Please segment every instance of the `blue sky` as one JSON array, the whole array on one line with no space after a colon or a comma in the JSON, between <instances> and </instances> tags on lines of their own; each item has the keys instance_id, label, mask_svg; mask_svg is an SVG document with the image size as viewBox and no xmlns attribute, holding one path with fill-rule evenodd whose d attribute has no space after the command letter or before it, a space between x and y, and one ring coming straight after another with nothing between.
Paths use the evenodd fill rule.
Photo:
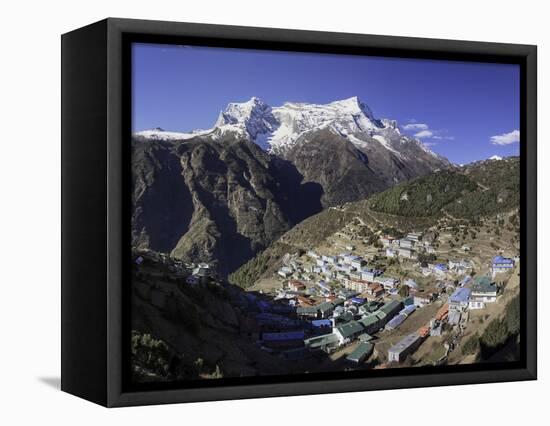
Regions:
<instances>
[{"instance_id":1,"label":"blue sky","mask_svg":"<svg viewBox=\"0 0 550 426\"><path fill-rule=\"evenodd\" d=\"M505 156L519 154L519 66L510 65L302 53L145 44L134 44L133 52L133 131L159 127L173 131L188 131L212 126L221 110L230 102L243 102L255 95L274 107L288 101L322 103L357 96L371 108L376 117L397 119L405 133L419 138L434 150L458 164L487 158L493 155Z\"/></svg>"}]
</instances>

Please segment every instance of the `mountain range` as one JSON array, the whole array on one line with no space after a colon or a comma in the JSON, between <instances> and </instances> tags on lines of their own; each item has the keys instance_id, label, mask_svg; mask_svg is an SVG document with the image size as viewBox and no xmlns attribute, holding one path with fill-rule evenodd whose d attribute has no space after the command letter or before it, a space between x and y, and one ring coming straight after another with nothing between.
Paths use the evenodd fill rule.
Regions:
<instances>
[{"instance_id":1,"label":"mountain range","mask_svg":"<svg viewBox=\"0 0 550 426\"><path fill-rule=\"evenodd\" d=\"M286 103L279 107L272 107L255 97L244 103L231 103L220 112L212 128L184 133L154 129L136 132L132 139L133 206L132 225L132 243L134 247L166 252L184 260L212 262L222 276L229 274L302 220L329 207L363 199L401 182L453 166L448 160L432 151L420 141L402 134L395 120L375 118L370 108L356 97L324 104Z\"/></svg>"}]
</instances>

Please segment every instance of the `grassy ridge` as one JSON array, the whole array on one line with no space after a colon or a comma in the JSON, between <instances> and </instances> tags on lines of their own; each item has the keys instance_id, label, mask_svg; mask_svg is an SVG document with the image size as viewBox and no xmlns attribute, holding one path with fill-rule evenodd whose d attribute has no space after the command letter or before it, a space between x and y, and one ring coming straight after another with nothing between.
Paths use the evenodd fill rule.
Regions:
<instances>
[{"instance_id":1,"label":"grassy ridge","mask_svg":"<svg viewBox=\"0 0 550 426\"><path fill-rule=\"evenodd\" d=\"M450 170L438 172L396 186L373 196L369 200L369 207L374 211L405 217L427 217L439 215L443 210L456 217L471 219L506 211L519 206L519 194L520 170L519 157L496 161L485 161L476 163L459 170Z\"/></svg>"},{"instance_id":2,"label":"grassy ridge","mask_svg":"<svg viewBox=\"0 0 550 426\"><path fill-rule=\"evenodd\" d=\"M467 177L454 171L441 171L394 187L371 197L369 206L372 210L388 214L415 217L433 216L439 214L444 206L464 195L476 191L477 184Z\"/></svg>"}]
</instances>

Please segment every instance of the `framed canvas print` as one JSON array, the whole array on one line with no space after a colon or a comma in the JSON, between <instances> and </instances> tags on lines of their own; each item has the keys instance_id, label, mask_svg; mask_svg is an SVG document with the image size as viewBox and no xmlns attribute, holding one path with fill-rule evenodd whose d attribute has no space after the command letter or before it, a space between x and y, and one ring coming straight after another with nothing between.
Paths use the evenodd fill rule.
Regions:
<instances>
[{"instance_id":1,"label":"framed canvas print","mask_svg":"<svg viewBox=\"0 0 550 426\"><path fill-rule=\"evenodd\" d=\"M107 406L119 406L536 379L536 46L115 19L107 19L62 36L62 390Z\"/></svg>"}]
</instances>

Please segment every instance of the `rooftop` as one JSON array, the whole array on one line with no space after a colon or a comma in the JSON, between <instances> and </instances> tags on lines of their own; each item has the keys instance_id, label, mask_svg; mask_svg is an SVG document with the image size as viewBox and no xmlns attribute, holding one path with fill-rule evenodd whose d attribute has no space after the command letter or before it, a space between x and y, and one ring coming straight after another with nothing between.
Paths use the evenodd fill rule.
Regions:
<instances>
[{"instance_id":1,"label":"rooftop","mask_svg":"<svg viewBox=\"0 0 550 426\"><path fill-rule=\"evenodd\" d=\"M374 345L368 342L364 342L359 344L355 350L348 355L346 359L357 362L359 362L363 357L368 356L372 353L374 346Z\"/></svg>"},{"instance_id":2,"label":"rooftop","mask_svg":"<svg viewBox=\"0 0 550 426\"><path fill-rule=\"evenodd\" d=\"M399 353L405 350L415 343L421 338L420 337L417 333L414 333L407 336L401 340L396 344L389 349L389 352L398 353Z\"/></svg>"},{"instance_id":3,"label":"rooftop","mask_svg":"<svg viewBox=\"0 0 550 426\"><path fill-rule=\"evenodd\" d=\"M362 325L356 321L351 321L338 327L337 328L337 329L341 335L345 338L361 332L363 329Z\"/></svg>"},{"instance_id":4,"label":"rooftop","mask_svg":"<svg viewBox=\"0 0 550 426\"><path fill-rule=\"evenodd\" d=\"M480 277L476 277L475 279L475 283L472 287L472 292L494 292L497 290L495 284L491 282L491 280L486 276L482 276Z\"/></svg>"},{"instance_id":5,"label":"rooftop","mask_svg":"<svg viewBox=\"0 0 550 426\"><path fill-rule=\"evenodd\" d=\"M463 303L468 302L471 290L469 288L463 287L459 287L450 297L450 301L456 303Z\"/></svg>"},{"instance_id":6,"label":"rooftop","mask_svg":"<svg viewBox=\"0 0 550 426\"><path fill-rule=\"evenodd\" d=\"M493 264L506 264L513 265L514 262L513 259L502 257L504 256L498 255L493 258Z\"/></svg>"}]
</instances>

